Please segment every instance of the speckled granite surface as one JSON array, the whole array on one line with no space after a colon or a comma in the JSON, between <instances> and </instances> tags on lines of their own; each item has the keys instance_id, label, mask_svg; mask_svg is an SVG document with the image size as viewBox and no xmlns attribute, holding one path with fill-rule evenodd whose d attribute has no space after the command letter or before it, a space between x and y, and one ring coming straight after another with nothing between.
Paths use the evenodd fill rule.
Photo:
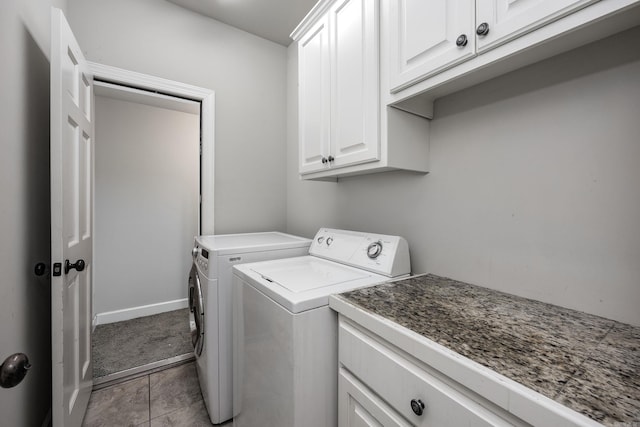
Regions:
<instances>
[{"instance_id":1,"label":"speckled granite surface","mask_svg":"<svg viewBox=\"0 0 640 427\"><path fill-rule=\"evenodd\" d=\"M611 426L640 426L640 328L580 312L432 275L426 275L341 294L350 302L412 330L601 423Z\"/></svg>"}]
</instances>

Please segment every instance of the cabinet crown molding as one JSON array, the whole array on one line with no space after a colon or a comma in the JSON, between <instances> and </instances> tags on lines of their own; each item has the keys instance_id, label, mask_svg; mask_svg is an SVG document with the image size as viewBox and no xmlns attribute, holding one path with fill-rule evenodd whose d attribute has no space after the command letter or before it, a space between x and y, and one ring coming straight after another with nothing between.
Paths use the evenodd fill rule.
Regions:
<instances>
[{"instance_id":1,"label":"cabinet crown molding","mask_svg":"<svg viewBox=\"0 0 640 427\"><path fill-rule=\"evenodd\" d=\"M322 16L326 13L329 8L334 2L336 0L319 0L293 31L290 35L290 38L295 42L299 41L302 36L310 27L314 23Z\"/></svg>"}]
</instances>

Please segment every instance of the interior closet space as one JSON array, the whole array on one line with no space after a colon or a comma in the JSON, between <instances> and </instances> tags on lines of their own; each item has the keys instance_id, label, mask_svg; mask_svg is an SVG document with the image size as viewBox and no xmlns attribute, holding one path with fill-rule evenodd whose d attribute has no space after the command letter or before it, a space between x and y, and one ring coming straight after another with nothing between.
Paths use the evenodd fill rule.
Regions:
<instances>
[{"instance_id":1,"label":"interior closet space","mask_svg":"<svg viewBox=\"0 0 640 427\"><path fill-rule=\"evenodd\" d=\"M98 83L96 87L95 108L96 115L95 182L95 261L93 302L94 324L111 323L186 307L186 276L191 265L190 253L194 237L199 232L200 164L200 103L113 85Z\"/></svg>"}]
</instances>

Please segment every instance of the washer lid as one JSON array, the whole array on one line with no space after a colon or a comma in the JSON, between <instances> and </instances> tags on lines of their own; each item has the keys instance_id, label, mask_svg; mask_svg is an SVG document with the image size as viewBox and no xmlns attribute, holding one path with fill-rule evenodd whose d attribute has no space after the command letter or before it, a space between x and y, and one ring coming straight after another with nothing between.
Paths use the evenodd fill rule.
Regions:
<instances>
[{"instance_id":1,"label":"washer lid","mask_svg":"<svg viewBox=\"0 0 640 427\"><path fill-rule=\"evenodd\" d=\"M225 255L239 253L243 253L292 248L308 247L312 240L280 232L259 232L257 233L249 233L218 235L207 235L197 236L195 240L197 244L211 252L215 252L219 255Z\"/></svg>"},{"instance_id":2,"label":"washer lid","mask_svg":"<svg viewBox=\"0 0 640 427\"><path fill-rule=\"evenodd\" d=\"M303 292L365 278L373 275L363 270L357 270L334 263L330 263L313 257L300 257L290 259L285 262L272 262L263 264L250 269L268 281L274 282L288 290L295 293Z\"/></svg>"},{"instance_id":3,"label":"washer lid","mask_svg":"<svg viewBox=\"0 0 640 427\"><path fill-rule=\"evenodd\" d=\"M293 314L328 305L329 295L344 292L358 288L383 282L389 278L368 271L337 263L317 257L307 255L299 257L281 259L238 265L234 266L234 289L238 285L235 280L239 279L249 286L254 288Z\"/></svg>"}]
</instances>

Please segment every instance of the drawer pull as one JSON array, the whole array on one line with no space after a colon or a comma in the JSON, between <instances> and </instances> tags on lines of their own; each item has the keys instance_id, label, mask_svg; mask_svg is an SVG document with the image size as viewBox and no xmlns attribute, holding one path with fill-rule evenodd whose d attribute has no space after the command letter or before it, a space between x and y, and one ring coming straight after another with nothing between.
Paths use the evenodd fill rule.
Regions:
<instances>
[{"instance_id":1,"label":"drawer pull","mask_svg":"<svg viewBox=\"0 0 640 427\"><path fill-rule=\"evenodd\" d=\"M425 404L419 399L412 399L410 403L411 403L411 407L413 411L417 416L421 416L424 412Z\"/></svg>"}]
</instances>

